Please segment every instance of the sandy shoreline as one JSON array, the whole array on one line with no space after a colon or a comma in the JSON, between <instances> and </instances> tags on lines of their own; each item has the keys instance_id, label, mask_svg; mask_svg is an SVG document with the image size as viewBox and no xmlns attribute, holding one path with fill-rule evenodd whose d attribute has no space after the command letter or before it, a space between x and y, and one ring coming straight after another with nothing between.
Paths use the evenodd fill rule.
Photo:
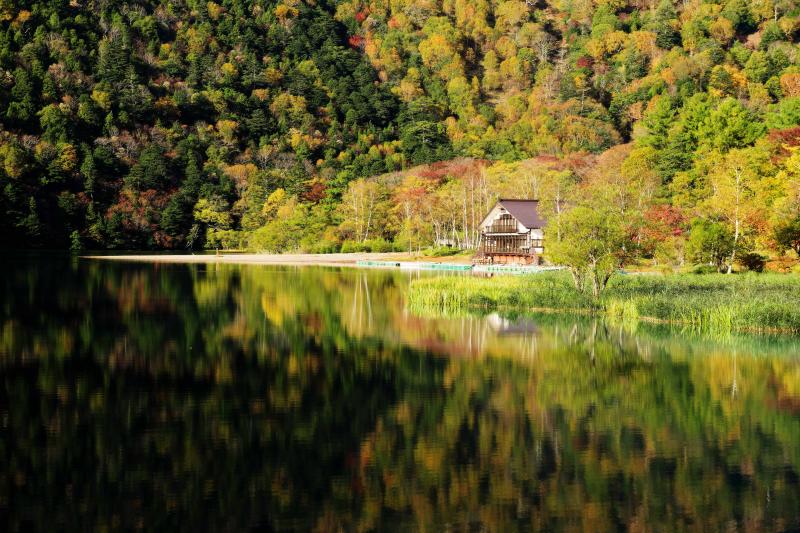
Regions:
<instances>
[{"instance_id":1,"label":"sandy shoreline","mask_svg":"<svg viewBox=\"0 0 800 533\"><path fill-rule=\"evenodd\" d=\"M358 261L424 261L454 264L470 264L468 258L462 257L422 258L415 258L406 253L398 252L389 253L346 253L324 254L278 254L236 253L215 255L211 254L133 254L111 255L93 255L81 256L82 259L137 262L188 264L205 264L216 263L239 264L287 265L346 266L355 267Z\"/></svg>"}]
</instances>

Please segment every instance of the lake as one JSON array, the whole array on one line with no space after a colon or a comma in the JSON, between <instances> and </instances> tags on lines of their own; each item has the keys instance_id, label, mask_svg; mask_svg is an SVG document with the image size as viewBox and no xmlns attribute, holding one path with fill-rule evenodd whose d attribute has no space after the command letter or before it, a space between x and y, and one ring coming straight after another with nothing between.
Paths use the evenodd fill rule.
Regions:
<instances>
[{"instance_id":1,"label":"lake","mask_svg":"<svg viewBox=\"0 0 800 533\"><path fill-rule=\"evenodd\" d=\"M788 337L696 337L676 329L559 315L418 317L404 306L404 288L417 273L313 267L154 264L89 261L55 255L4 257L0 302L0 464L0 513L9 531L53 530L408 531L792 530L800 527L800 340Z\"/></svg>"}]
</instances>

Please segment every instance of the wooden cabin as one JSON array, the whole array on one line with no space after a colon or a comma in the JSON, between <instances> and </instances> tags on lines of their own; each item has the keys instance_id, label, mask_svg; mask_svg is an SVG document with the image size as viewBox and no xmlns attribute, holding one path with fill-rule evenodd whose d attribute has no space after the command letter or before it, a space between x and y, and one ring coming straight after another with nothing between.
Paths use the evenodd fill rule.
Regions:
<instances>
[{"instance_id":1,"label":"wooden cabin","mask_svg":"<svg viewBox=\"0 0 800 533\"><path fill-rule=\"evenodd\" d=\"M538 213L538 200L500 199L483 220L480 225L480 243L474 262L497 264L540 264L543 251L543 230L545 222Z\"/></svg>"}]
</instances>

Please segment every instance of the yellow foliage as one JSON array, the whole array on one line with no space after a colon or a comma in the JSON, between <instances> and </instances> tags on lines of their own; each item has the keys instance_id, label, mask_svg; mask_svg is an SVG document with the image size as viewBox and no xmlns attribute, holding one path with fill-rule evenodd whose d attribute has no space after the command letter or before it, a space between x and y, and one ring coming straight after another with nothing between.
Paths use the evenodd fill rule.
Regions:
<instances>
[{"instance_id":1,"label":"yellow foliage","mask_svg":"<svg viewBox=\"0 0 800 533\"><path fill-rule=\"evenodd\" d=\"M604 45L607 52L611 54L615 53L620 50L624 47L627 41L628 36L625 32L621 31L614 31L609 33L604 36Z\"/></svg>"},{"instance_id":2,"label":"yellow foliage","mask_svg":"<svg viewBox=\"0 0 800 533\"><path fill-rule=\"evenodd\" d=\"M30 11L26 9L21 9L13 23L16 28L21 26L30 19L31 15Z\"/></svg>"},{"instance_id":3,"label":"yellow foliage","mask_svg":"<svg viewBox=\"0 0 800 533\"><path fill-rule=\"evenodd\" d=\"M527 3L519 0L512 0L503 2L496 8L495 13L496 20L495 27L498 31L508 32L512 31L528 18L529 10Z\"/></svg>"},{"instance_id":4,"label":"yellow foliage","mask_svg":"<svg viewBox=\"0 0 800 533\"><path fill-rule=\"evenodd\" d=\"M785 16L778 20L778 24L782 31L787 35L793 35L800 27L800 17L793 17Z\"/></svg>"},{"instance_id":5,"label":"yellow foliage","mask_svg":"<svg viewBox=\"0 0 800 533\"><path fill-rule=\"evenodd\" d=\"M109 93L98 89L94 88L91 95L92 100L101 108L106 111L110 110L111 102L111 97Z\"/></svg>"},{"instance_id":6,"label":"yellow foliage","mask_svg":"<svg viewBox=\"0 0 800 533\"><path fill-rule=\"evenodd\" d=\"M218 20L222 13L223 9L220 5L213 2L207 2L207 9L209 16L212 20Z\"/></svg>"},{"instance_id":7,"label":"yellow foliage","mask_svg":"<svg viewBox=\"0 0 800 533\"><path fill-rule=\"evenodd\" d=\"M746 90L748 82L746 75L739 69L735 66L726 64L721 67L730 75L734 88L738 94L742 94ZM713 91L710 87L709 92Z\"/></svg>"},{"instance_id":8,"label":"yellow foliage","mask_svg":"<svg viewBox=\"0 0 800 533\"><path fill-rule=\"evenodd\" d=\"M21 177L25 169L25 154L22 149L15 145L9 144L0 145L0 159L2 160L3 168L7 176L13 179L17 179Z\"/></svg>"},{"instance_id":9,"label":"yellow foliage","mask_svg":"<svg viewBox=\"0 0 800 533\"><path fill-rule=\"evenodd\" d=\"M66 143L58 144L58 155L57 164L60 169L65 172L72 172L77 168L78 160L78 156L76 148L72 144Z\"/></svg>"},{"instance_id":10,"label":"yellow foliage","mask_svg":"<svg viewBox=\"0 0 800 533\"><path fill-rule=\"evenodd\" d=\"M735 29L731 21L724 17L718 17L709 27L709 31L712 37L721 44L728 44L735 34Z\"/></svg>"},{"instance_id":11,"label":"yellow foliage","mask_svg":"<svg viewBox=\"0 0 800 533\"><path fill-rule=\"evenodd\" d=\"M269 216L271 215L275 215L279 208L285 204L289 196L283 188L279 188L269 195L262 208L262 214Z\"/></svg>"},{"instance_id":12,"label":"yellow foliage","mask_svg":"<svg viewBox=\"0 0 800 533\"><path fill-rule=\"evenodd\" d=\"M760 83L749 83L747 87L750 104L754 109L765 109L768 105L772 103L771 95L764 85Z\"/></svg>"},{"instance_id":13,"label":"yellow foliage","mask_svg":"<svg viewBox=\"0 0 800 533\"><path fill-rule=\"evenodd\" d=\"M605 43L600 39L589 39L586 43L585 47L590 56L597 60L602 59L606 52Z\"/></svg>"},{"instance_id":14,"label":"yellow foliage","mask_svg":"<svg viewBox=\"0 0 800 533\"><path fill-rule=\"evenodd\" d=\"M230 143L234 142L234 137L238 124L236 121L226 119L222 119L216 122L216 128L222 137L224 141Z\"/></svg>"},{"instance_id":15,"label":"yellow foliage","mask_svg":"<svg viewBox=\"0 0 800 533\"><path fill-rule=\"evenodd\" d=\"M393 92L402 100L408 103L418 96L422 94L422 89L417 82L406 77L401 81L397 87L393 88Z\"/></svg>"},{"instance_id":16,"label":"yellow foliage","mask_svg":"<svg viewBox=\"0 0 800 533\"><path fill-rule=\"evenodd\" d=\"M44 140L40 140L34 147L34 152L37 159L41 159L49 157L48 154L52 154L54 151L54 146L50 143Z\"/></svg>"},{"instance_id":17,"label":"yellow foliage","mask_svg":"<svg viewBox=\"0 0 800 533\"><path fill-rule=\"evenodd\" d=\"M202 54L205 50L211 39L209 35L205 32L200 30L193 26L191 26L186 31L186 38L188 46L188 52L192 54Z\"/></svg>"},{"instance_id":18,"label":"yellow foliage","mask_svg":"<svg viewBox=\"0 0 800 533\"><path fill-rule=\"evenodd\" d=\"M285 4L279 4L275 9L274 13L280 22L285 23L290 19L295 17L300 13L296 8L289 6Z\"/></svg>"},{"instance_id":19,"label":"yellow foliage","mask_svg":"<svg viewBox=\"0 0 800 533\"><path fill-rule=\"evenodd\" d=\"M658 53L658 47L656 44L656 35L654 32L646 31L636 31L631 34L631 38L637 49L642 53L652 58L654 56Z\"/></svg>"},{"instance_id":20,"label":"yellow foliage","mask_svg":"<svg viewBox=\"0 0 800 533\"><path fill-rule=\"evenodd\" d=\"M292 196L289 200L279 207L276 212L276 218L280 219L284 219L288 218L292 216L297 206L297 200Z\"/></svg>"},{"instance_id":21,"label":"yellow foliage","mask_svg":"<svg viewBox=\"0 0 800 533\"><path fill-rule=\"evenodd\" d=\"M365 41L363 50L369 59L375 64L380 64L380 60L379 56L381 48L382 40L373 36L370 32Z\"/></svg>"},{"instance_id":22,"label":"yellow foliage","mask_svg":"<svg viewBox=\"0 0 800 533\"><path fill-rule=\"evenodd\" d=\"M221 72L226 76L233 76L237 74L237 70L235 66L231 63L229 62L225 62L221 67Z\"/></svg>"},{"instance_id":23,"label":"yellow foliage","mask_svg":"<svg viewBox=\"0 0 800 533\"><path fill-rule=\"evenodd\" d=\"M283 76L282 72L277 69L272 67L268 67L264 72L264 77L267 82L272 85L276 85L282 80Z\"/></svg>"},{"instance_id":24,"label":"yellow foliage","mask_svg":"<svg viewBox=\"0 0 800 533\"><path fill-rule=\"evenodd\" d=\"M289 93L282 93L276 97L270 105L270 109L273 114L279 115L285 112L293 113L305 111L306 105L306 99L302 96L296 96Z\"/></svg>"},{"instance_id":25,"label":"yellow foliage","mask_svg":"<svg viewBox=\"0 0 800 533\"><path fill-rule=\"evenodd\" d=\"M458 122L455 117L447 117L445 123L447 134L450 139L455 142L461 140L464 136L464 134L460 127L459 128Z\"/></svg>"},{"instance_id":26,"label":"yellow foliage","mask_svg":"<svg viewBox=\"0 0 800 533\"><path fill-rule=\"evenodd\" d=\"M772 18L774 15L774 4L773 0L752 0L748 2L749 10L756 20L758 22Z\"/></svg>"},{"instance_id":27,"label":"yellow foliage","mask_svg":"<svg viewBox=\"0 0 800 533\"><path fill-rule=\"evenodd\" d=\"M177 109L173 101L170 97L166 96L161 96L155 103L155 108L161 113L168 113L173 112Z\"/></svg>"},{"instance_id":28,"label":"yellow foliage","mask_svg":"<svg viewBox=\"0 0 800 533\"><path fill-rule=\"evenodd\" d=\"M295 149L301 144L303 140L303 136L302 132L294 128L292 128L289 135L290 145Z\"/></svg>"},{"instance_id":29,"label":"yellow foliage","mask_svg":"<svg viewBox=\"0 0 800 533\"><path fill-rule=\"evenodd\" d=\"M496 111L502 118L504 123L509 125L518 121L522 116L526 109L525 97L519 93L505 97L499 100L496 105Z\"/></svg>"},{"instance_id":30,"label":"yellow foliage","mask_svg":"<svg viewBox=\"0 0 800 533\"><path fill-rule=\"evenodd\" d=\"M495 49L501 58L509 58L517 54L517 47L513 40L506 36L502 36L495 44Z\"/></svg>"},{"instance_id":31,"label":"yellow foliage","mask_svg":"<svg viewBox=\"0 0 800 533\"><path fill-rule=\"evenodd\" d=\"M422 61L427 67L436 68L449 61L454 57L455 51L444 35L440 35L436 33L419 43L419 52L422 57Z\"/></svg>"},{"instance_id":32,"label":"yellow foliage","mask_svg":"<svg viewBox=\"0 0 800 533\"><path fill-rule=\"evenodd\" d=\"M244 164L237 164L223 167L223 172L234 181L238 189L243 190L246 188L251 179L258 171L257 167L251 163Z\"/></svg>"}]
</instances>

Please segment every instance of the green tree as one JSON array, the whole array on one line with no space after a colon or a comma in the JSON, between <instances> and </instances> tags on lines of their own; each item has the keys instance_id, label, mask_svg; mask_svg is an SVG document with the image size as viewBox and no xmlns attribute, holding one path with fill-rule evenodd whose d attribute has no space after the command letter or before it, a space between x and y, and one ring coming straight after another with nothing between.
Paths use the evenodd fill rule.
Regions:
<instances>
[{"instance_id":1,"label":"green tree","mask_svg":"<svg viewBox=\"0 0 800 533\"><path fill-rule=\"evenodd\" d=\"M623 267L630 257L631 240L624 230L624 223L618 214L610 210L583 206L577 206L562 214L560 218L561 240L548 240L544 255L551 263L567 267L571 273L576 288L581 291L591 290L594 297L598 297L607 285L613 274ZM558 231L553 220L545 230L545 234L554 235Z\"/></svg>"},{"instance_id":2,"label":"green tree","mask_svg":"<svg viewBox=\"0 0 800 533\"><path fill-rule=\"evenodd\" d=\"M153 144L145 148L141 153L138 161L132 168L126 180L127 185L137 190L142 191L150 189L160 189L166 186L169 180L168 170L163 148L158 145Z\"/></svg>"},{"instance_id":3,"label":"green tree","mask_svg":"<svg viewBox=\"0 0 800 533\"><path fill-rule=\"evenodd\" d=\"M35 111L35 100L34 89L30 75L24 68L17 68L14 72L14 84L11 91L12 100L8 105L5 115L13 123L26 124L34 117Z\"/></svg>"},{"instance_id":4,"label":"green tree","mask_svg":"<svg viewBox=\"0 0 800 533\"><path fill-rule=\"evenodd\" d=\"M69 122L67 118L60 108L56 104L51 104L43 109L38 113L42 130L42 137L52 143L66 142L68 138L68 132Z\"/></svg>"},{"instance_id":5,"label":"green tree","mask_svg":"<svg viewBox=\"0 0 800 533\"><path fill-rule=\"evenodd\" d=\"M730 257L735 248L733 236L726 224L703 218L698 218L692 221L687 246L687 255L695 261L713 265L721 271L723 266Z\"/></svg>"},{"instance_id":6,"label":"green tree","mask_svg":"<svg viewBox=\"0 0 800 533\"><path fill-rule=\"evenodd\" d=\"M429 121L420 121L408 124L401 129L400 136L404 152L408 161L413 164L423 164L445 159L452 155L452 149L444 128L442 124Z\"/></svg>"},{"instance_id":7,"label":"green tree","mask_svg":"<svg viewBox=\"0 0 800 533\"><path fill-rule=\"evenodd\" d=\"M763 123L737 100L730 98L726 98L713 110L699 128L698 134L701 148L709 148L724 152L734 148L740 148L752 145L761 136L765 133L766 129Z\"/></svg>"},{"instance_id":8,"label":"green tree","mask_svg":"<svg viewBox=\"0 0 800 533\"><path fill-rule=\"evenodd\" d=\"M800 214L796 214L795 216L778 224L774 230L774 238L777 244L784 250L791 249L800 257Z\"/></svg>"}]
</instances>

